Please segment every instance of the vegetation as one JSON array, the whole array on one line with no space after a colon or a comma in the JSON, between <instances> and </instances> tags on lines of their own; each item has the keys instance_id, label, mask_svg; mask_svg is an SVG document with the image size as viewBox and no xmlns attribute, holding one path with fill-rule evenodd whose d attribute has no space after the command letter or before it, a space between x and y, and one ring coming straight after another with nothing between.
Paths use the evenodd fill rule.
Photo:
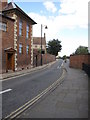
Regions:
<instances>
[{"instance_id":1,"label":"vegetation","mask_svg":"<svg viewBox=\"0 0 90 120\"><path fill-rule=\"evenodd\" d=\"M66 60L67 58L67 56L65 54L62 58L64 59L62 60Z\"/></svg>"},{"instance_id":2,"label":"vegetation","mask_svg":"<svg viewBox=\"0 0 90 120\"><path fill-rule=\"evenodd\" d=\"M89 53L88 48L89 47L80 46L76 49L75 54L88 54Z\"/></svg>"},{"instance_id":3,"label":"vegetation","mask_svg":"<svg viewBox=\"0 0 90 120\"><path fill-rule=\"evenodd\" d=\"M61 41L60 42L57 38L56 40L54 39L52 40L50 40L47 45L47 52L50 54L57 56L58 54L58 52L60 52L62 48Z\"/></svg>"}]
</instances>

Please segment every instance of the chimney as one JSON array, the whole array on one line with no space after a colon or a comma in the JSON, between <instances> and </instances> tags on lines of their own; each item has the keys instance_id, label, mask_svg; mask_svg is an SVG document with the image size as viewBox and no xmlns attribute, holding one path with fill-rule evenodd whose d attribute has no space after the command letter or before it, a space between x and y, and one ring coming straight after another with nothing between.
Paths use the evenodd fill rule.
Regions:
<instances>
[{"instance_id":1,"label":"chimney","mask_svg":"<svg viewBox=\"0 0 90 120\"><path fill-rule=\"evenodd\" d=\"M0 0L0 11L2 11L4 7L8 4L7 0Z\"/></svg>"}]
</instances>

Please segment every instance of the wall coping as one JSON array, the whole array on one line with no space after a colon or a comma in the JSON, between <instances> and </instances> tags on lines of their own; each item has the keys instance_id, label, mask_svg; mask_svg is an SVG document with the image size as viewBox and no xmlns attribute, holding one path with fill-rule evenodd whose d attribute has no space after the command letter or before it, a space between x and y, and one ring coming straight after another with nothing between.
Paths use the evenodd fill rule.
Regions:
<instances>
[{"instance_id":1,"label":"wall coping","mask_svg":"<svg viewBox=\"0 0 90 120\"><path fill-rule=\"evenodd\" d=\"M69 55L72 56L81 56L85 55L87 55L85 56L90 55L90 53L86 54L79 54Z\"/></svg>"}]
</instances>

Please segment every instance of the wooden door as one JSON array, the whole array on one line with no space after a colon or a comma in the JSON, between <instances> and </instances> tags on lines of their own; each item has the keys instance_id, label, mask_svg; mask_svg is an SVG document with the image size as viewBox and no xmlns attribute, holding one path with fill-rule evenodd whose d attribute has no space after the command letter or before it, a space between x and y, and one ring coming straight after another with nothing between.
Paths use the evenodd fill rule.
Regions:
<instances>
[{"instance_id":1,"label":"wooden door","mask_svg":"<svg viewBox=\"0 0 90 120\"><path fill-rule=\"evenodd\" d=\"M14 70L12 69L13 67L13 53L8 53L7 58L7 69L10 70Z\"/></svg>"}]
</instances>

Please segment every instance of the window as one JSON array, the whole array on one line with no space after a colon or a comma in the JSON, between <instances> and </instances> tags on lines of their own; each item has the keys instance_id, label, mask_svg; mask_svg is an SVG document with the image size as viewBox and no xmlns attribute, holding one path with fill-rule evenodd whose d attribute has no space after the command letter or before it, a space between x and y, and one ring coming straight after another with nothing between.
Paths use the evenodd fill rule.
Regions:
<instances>
[{"instance_id":1,"label":"window","mask_svg":"<svg viewBox=\"0 0 90 120\"><path fill-rule=\"evenodd\" d=\"M19 34L21 37L22 33L22 21L20 19L19 26Z\"/></svg>"},{"instance_id":2,"label":"window","mask_svg":"<svg viewBox=\"0 0 90 120\"><path fill-rule=\"evenodd\" d=\"M27 23L26 30L26 38L29 38L29 25Z\"/></svg>"},{"instance_id":3,"label":"window","mask_svg":"<svg viewBox=\"0 0 90 120\"><path fill-rule=\"evenodd\" d=\"M7 24L5 23L0 22L0 30L5 31L6 33L7 29Z\"/></svg>"},{"instance_id":4,"label":"window","mask_svg":"<svg viewBox=\"0 0 90 120\"><path fill-rule=\"evenodd\" d=\"M19 44L19 53L22 54L23 53L23 49L22 44Z\"/></svg>"},{"instance_id":5,"label":"window","mask_svg":"<svg viewBox=\"0 0 90 120\"><path fill-rule=\"evenodd\" d=\"M26 48L26 53L29 54L29 45L27 45Z\"/></svg>"}]
</instances>

